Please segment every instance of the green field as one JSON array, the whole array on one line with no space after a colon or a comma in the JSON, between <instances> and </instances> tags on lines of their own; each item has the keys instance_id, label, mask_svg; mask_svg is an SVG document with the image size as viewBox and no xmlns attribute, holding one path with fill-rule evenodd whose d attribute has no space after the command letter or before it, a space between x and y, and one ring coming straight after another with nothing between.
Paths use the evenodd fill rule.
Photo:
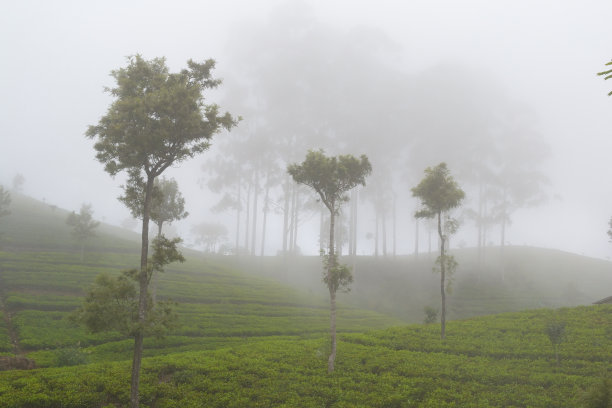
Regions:
<instances>
[{"instance_id":1,"label":"green field","mask_svg":"<svg viewBox=\"0 0 612 408\"><path fill-rule=\"evenodd\" d=\"M511 247L504 250L489 249L482 265L475 264L473 250L456 251L460 265L449 300L450 318L445 342L439 340L439 324L421 325L424 305L438 306L437 276L431 273L431 259L426 255L393 259L361 257L355 261L355 282L352 292L341 296L338 315L339 347L335 373L326 373L328 304L320 277L319 257L238 259L231 257L206 258L195 252L186 250L187 262L168 269L159 279L158 296L177 301L178 328L164 339L146 338L141 391L144 407L581 407L590 389L609 376L612 350L612 306L556 307L588 304L609 294L611 265L607 262L554 251ZM68 319L99 272L115 273L138 264L138 236L106 225L86 246L84 261L64 222L67 212L25 197L14 197L13 215L0 219L0 355L22 354L35 361L39 369L0 371L0 407L118 407L127 405L132 341L116 333L91 334ZM560 363L558 367L545 328L549 321L565 321L567 337L560 347Z\"/></svg>"}]
</instances>

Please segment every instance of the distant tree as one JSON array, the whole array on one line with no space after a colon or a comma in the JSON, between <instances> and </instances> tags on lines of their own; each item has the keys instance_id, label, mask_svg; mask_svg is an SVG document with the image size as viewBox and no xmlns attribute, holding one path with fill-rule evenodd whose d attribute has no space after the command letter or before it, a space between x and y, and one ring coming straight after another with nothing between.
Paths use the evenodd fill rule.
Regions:
<instances>
[{"instance_id":1,"label":"distant tree","mask_svg":"<svg viewBox=\"0 0 612 408\"><path fill-rule=\"evenodd\" d=\"M611 217L608 223L609 227L608 231L607 232L608 235L611 241L612 241L612 217Z\"/></svg>"},{"instance_id":2,"label":"distant tree","mask_svg":"<svg viewBox=\"0 0 612 408\"><path fill-rule=\"evenodd\" d=\"M163 224L179 220L187 217L189 213L185 211L185 200L179 190L176 180L163 177L160 179L155 179L150 206L150 219L157 225L158 229L157 236L161 236ZM143 219L142 214L144 199L145 182L141 176L136 176L130 178L125 186L123 186L124 192L119 198L128 208L134 218Z\"/></svg>"},{"instance_id":3,"label":"distant tree","mask_svg":"<svg viewBox=\"0 0 612 408\"><path fill-rule=\"evenodd\" d=\"M111 72L117 86L107 90L115 99L97 125L89 127L86 133L87 137L96 139L95 148L98 160L105 165L105 170L113 176L122 171L128 172L130 182L135 183L141 180L144 187L144 199L142 205L142 237L140 270L137 275L139 286L138 324L136 328L130 398L132 408L137 408L140 370L143 349L144 329L148 309L148 233L154 182L167 168L208 149L210 139L223 128L230 130L237 122L228 112L220 116L218 105L205 105L203 91L218 87L220 80L212 78L211 73L215 63L212 59L199 64L191 60L187 62L188 67L177 73L170 73L163 57L147 61L139 55L128 57L128 66Z\"/></svg>"},{"instance_id":4,"label":"distant tree","mask_svg":"<svg viewBox=\"0 0 612 408\"><path fill-rule=\"evenodd\" d=\"M67 216L66 223L67 224L72 227L72 234L75 239L81 246L80 259L83 261L85 244L86 240L94 236L95 236L95 229L99 226L99 222L93 220L93 212L91 204L82 204L81 208L78 214L73 211Z\"/></svg>"},{"instance_id":5,"label":"distant tree","mask_svg":"<svg viewBox=\"0 0 612 408\"><path fill-rule=\"evenodd\" d=\"M612 78L612 69L607 69L607 70L600 72L597 73L598 76L604 76L604 80L608 80L608 79ZM608 66L612 65L612 61L609 62L604 65ZM608 96L611 96L612 95L612 91L611 90L608 94Z\"/></svg>"},{"instance_id":6,"label":"distant tree","mask_svg":"<svg viewBox=\"0 0 612 408\"><path fill-rule=\"evenodd\" d=\"M372 170L370 163L367 157L363 155L358 159L351 155L343 155L336 157L326 157L323 150L315 151L310 150L302 164L292 164L288 166L288 172L296 183L303 184L313 188L330 213L329 245L327 255L324 259L324 275L323 279L329 290L330 296L330 321L331 351L328 361L328 372L333 372L336 353L336 292L341 288L348 288L353 279L348 267L344 265L339 265L335 251L334 244L335 218L339 213L342 204L349 199L347 192L358 185L365 185L365 180Z\"/></svg>"},{"instance_id":7,"label":"distant tree","mask_svg":"<svg viewBox=\"0 0 612 408\"><path fill-rule=\"evenodd\" d=\"M0 185L0 217L8 215L11 213L10 208L11 203L11 199L10 192Z\"/></svg>"},{"instance_id":8,"label":"distant tree","mask_svg":"<svg viewBox=\"0 0 612 408\"><path fill-rule=\"evenodd\" d=\"M225 225L216 223L208 223L204 222L197 225L193 226L191 230L192 234L196 236L196 244L204 245L206 253L216 253L218 246L223 239L227 237L228 232Z\"/></svg>"},{"instance_id":9,"label":"distant tree","mask_svg":"<svg viewBox=\"0 0 612 408\"><path fill-rule=\"evenodd\" d=\"M17 192L21 192L23 188L23 186L25 182L25 177L20 173L19 173L14 176L12 183L13 187L13 190Z\"/></svg>"},{"instance_id":10,"label":"distant tree","mask_svg":"<svg viewBox=\"0 0 612 408\"><path fill-rule=\"evenodd\" d=\"M433 307L431 306L426 306L424 309L425 314L424 323L427 324L434 323L437 319L439 311Z\"/></svg>"},{"instance_id":11,"label":"distant tree","mask_svg":"<svg viewBox=\"0 0 612 408\"><path fill-rule=\"evenodd\" d=\"M416 212L415 218L437 218L437 225L440 242L440 255L437 262L438 262L441 278L440 288L442 301L441 314L441 339L445 339L446 303L446 292L445 283L447 267L451 261L445 253L448 237L452 233L456 230L457 224L450 218L443 217L448 211L459 206L465 196L464 192L458 185L451 175L445 163L441 163L433 168L428 167L425 171L425 176L417 186L411 189L413 196L421 199L422 209Z\"/></svg>"},{"instance_id":12,"label":"distant tree","mask_svg":"<svg viewBox=\"0 0 612 408\"><path fill-rule=\"evenodd\" d=\"M102 273L97 276L94 283L87 293L83 305L72 315L73 319L86 326L88 330L94 333L106 331L117 331L124 335L136 338L143 330L148 334L160 337L167 333L175 325L176 317L173 311L171 302L153 302L150 298L147 304L147 314L144 323L139 319L139 297L138 288L140 272L136 269L122 271L120 275L114 276L107 273ZM163 272L165 266L173 262L184 262L184 258L176 246L182 241L178 238L169 240L162 236L153 240L153 255L149 260L145 279L150 280L154 272Z\"/></svg>"},{"instance_id":13,"label":"distant tree","mask_svg":"<svg viewBox=\"0 0 612 408\"><path fill-rule=\"evenodd\" d=\"M559 355L558 351L559 345L565 341L566 335L565 328L566 330L566 322L562 321L558 321L554 320L547 323L545 331L554 349L556 364L559 365L560 363Z\"/></svg>"}]
</instances>

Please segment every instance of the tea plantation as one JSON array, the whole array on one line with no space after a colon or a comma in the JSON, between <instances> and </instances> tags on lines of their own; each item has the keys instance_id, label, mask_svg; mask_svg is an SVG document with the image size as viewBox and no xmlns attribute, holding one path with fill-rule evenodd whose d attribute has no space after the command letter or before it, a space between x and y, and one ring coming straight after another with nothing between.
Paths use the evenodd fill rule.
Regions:
<instances>
[{"instance_id":1,"label":"tea plantation","mask_svg":"<svg viewBox=\"0 0 612 408\"><path fill-rule=\"evenodd\" d=\"M610 376L610 358L612 354L612 306L584 306L552 310L547 308L449 321L446 341L439 340L439 325L408 324L401 317L342 303L338 315L339 344L335 373L326 373L328 314L327 300L317 292L296 290L255 272L235 268L224 258L207 258L186 250L187 263L169 268L159 279L158 296L177 301L178 328L164 339L146 338L140 399L145 407L588 407L590 398L607 385L602 382ZM22 196L12 215L0 221L0 297L2 308L0 323L0 355L24 355L35 361L38 369L0 371L0 407L106 407L128 406L132 341L116 333L91 334L68 319L98 272L115 273L138 264L138 237L110 227L101 228L98 236L88 241L84 261L64 222L66 212ZM566 328L557 365L553 348L545 330L549 322L564 322ZM289 262L287 274L293 273Z\"/></svg>"}]
</instances>

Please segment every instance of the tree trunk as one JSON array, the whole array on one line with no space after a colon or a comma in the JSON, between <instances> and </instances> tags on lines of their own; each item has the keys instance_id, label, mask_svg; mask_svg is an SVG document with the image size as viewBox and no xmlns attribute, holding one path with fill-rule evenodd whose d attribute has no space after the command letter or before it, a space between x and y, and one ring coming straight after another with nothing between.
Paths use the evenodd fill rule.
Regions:
<instances>
[{"instance_id":1,"label":"tree trunk","mask_svg":"<svg viewBox=\"0 0 612 408\"><path fill-rule=\"evenodd\" d=\"M416 221L415 230L415 240L414 253L415 259L418 259L419 249L419 220L417 217Z\"/></svg>"},{"instance_id":2,"label":"tree trunk","mask_svg":"<svg viewBox=\"0 0 612 408\"><path fill-rule=\"evenodd\" d=\"M244 246L245 255L248 255L249 251L249 238L250 216L250 205L251 195L252 181L250 181L248 187L247 192L246 215L245 227Z\"/></svg>"},{"instance_id":3,"label":"tree trunk","mask_svg":"<svg viewBox=\"0 0 612 408\"><path fill-rule=\"evenodd\" d=\"M396 204L396 195L394 192L393 197L393 207L392 211L393 227L393 258L396 259L396 253L397 231Z\"/></svg>"},{"instance_id":4,"label":"tree trunk","mask_svg":"<svg viewBox=\"0 0 612 408\"><path fill-rule=\"evenodd\" d=\"M296 186L294 194L295 194L295 201L293 215L293 220L292 224L293 228L292 249L292 253L297 254L298 246L297 241L298 237L299 217L299 206L300 202L299 193L298 187Z\"/></svg>"},{"instance_id":5,"label":"tree trunk","mask_svg":"<svg viewBox=\"0 0 612 408\"><path fill-rule=\"evenodd\" d=\"M331 278L331 271L335 266L334 236L335 224L335 206L332 202L330 208L330 230L329 245L328 264L327 277L328 287L330 294L330 329L331 351L328 360L328 373L334 372L334 366L336 354L336 288L333 286Z\"/></svg>"},{"instance_id":6,"label":"tree trunk","mask_svg":"<svg viewBox=\"0 0 612 408\"><path fill-rule=\"evenodd\" d=\"M241 202L241 181L239 177L237 187L237 194L236 217L236 226L235 251L235 255L238 256L239 254L239 248L240 228L240 224Z\"/></svg>"},{"instance_id":7,"label":"tree trunk","mask_svg":"<svg viewBox=\"0 0 612 408\"><path fill-rule=\"evenodd\" d=\"M155 177L148 175L145 193L145 199L143 211L143 220L141 242L141 261L139 279L139 298L138 319L139 325L134 336L134 345L133 360L131 378L131 385L130 398L132 408L138 408L139 404L139 380L142 356L143 352L144 326L146 319L148 275L147 277L148 247L149 242L148 239L150 210L151 194L153 187Z\"/></svg>"},{"instance_id":8,"label":"tree trunk","mask_svg":"<svg viewBox=\"0 0 612 408\"><path fill-rule=\"evenodd\" d=\"M151 291L152 301L154 305L156 302L156 293L159 274L154 272L151 278ZM157 238L161 238L162 232L163 221L158 224L158 227Z\"/></svg>"},{"instance_id":9,"label":"tree trunk","mask_svg":"<svg viewBox=\"0 0 612 408\"><path fill-rule=\"evenodd\" d=\"M290 199L289 188L290 186L288 182L285 185L285 192L283 212L283 236L282 243L283 255L285 256L287 255L288 245L289 221L289 207Z\"/></svg>"},{"instance_id":10,"label":"tree trunk","mask_svg":"<svg viewBox=\"0 0 612 408\"><path fill-rule=\"evenodd\" d=\"M319 247L320 251L318 252L322 253L324 250L324 236L325 230L324 232L325 225L325 221L324 208L321 208L320 213L319 237Z\"/></svg>"},{"instance_id":11,"label":"tree trunk","mask_svg":"<svg viewBox=\"0 0 612 408\"><path fill-rule=\"evenodd\" d=\"M442 305L441 308L441 339L444 340L445 338L445 331L446 309L445 282L445 237L442 231L441 218L441 214L439 211L438 216L438 232L440 240L440 260L441 282L440 280L441 300Z\"/></svg>"},{"instance_id":12,"label":"tree trunk","mask_svg":"<svg viewBox=\"0 0 612 408\"><path fill-rule=\"evenodd\" d=\"M375 220L375 237L374 235L375 243L375 249L374 253L375 257L378 257L379 253L379 213L377 209L375 209L376 213Z\"/></svg>"},{"instance_id":13,"label":"tree trunk","mask_svg":"<svg viewBox=\"0 0 612 408\"><path fill-rule=\"evenodd\" d=\"M260 256L263 257L264 255L266 235L267 220L267 216L269 209L269 192L270 188L269 184L269 180L267 180L266 183L266 188L264 200L263 217L262 234L261 251Z\"/></svg>"},{"instance_id":14,"label":"tree trunk","mask_svg":"<svg viewBox=\"0 0 612 408\"><path fill-rule=\"evenodd\" d=\"M255 173L254 177L255 179L254 191L253 206L253 217L252 226L251 249L251 255L255 257L256 235L257 220L258 210L258 206L259 184L258 173Z\"/></svg>"},{"instance_id":15,"label":"tree trunk","mask_svg":"<svg viewBox=\"0 0 612 408\"><path fill-rule=\"evenodd\" d=\"M383 255L386 259L387 255L387 239L386 218L386 210L382 212L382 249Z\"/></svg>"},{"instance_id":16,"label":"tree trunk","mask_svg":"<svg viewBox=\"0 0 612 408\"><path fill-rule=\"evenodd\" d=\"M296 191L295 184L292 189L291 196L291 206L289 229L290 227L289 235L289 252L293 255L294 249L294 242L295 222L296 202L295 189Z\"/></svg>"}]
</instances>

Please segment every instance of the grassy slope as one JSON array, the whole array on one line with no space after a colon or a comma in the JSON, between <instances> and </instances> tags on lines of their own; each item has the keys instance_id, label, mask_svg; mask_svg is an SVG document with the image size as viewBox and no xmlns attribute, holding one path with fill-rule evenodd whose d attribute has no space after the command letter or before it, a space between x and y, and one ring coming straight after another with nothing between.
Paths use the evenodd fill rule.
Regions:
<instances>
[{"instance_id":1,"label":"grassy slope","mask_svg":"<svg viewBox=\"0 0 612 408\"><path fill-rule=\"evenodd\" d=\"M160 293L180 301L181 328L163 342L149 339L144 367L142 398L144 406L167 407L297 407L571 407L580 406L585 391L609 373L608 361L612 346L612 306L568 308L555 312L545 309L449 322L447 342L439 342L439 326L408 326L375 331L366 330L397 324L398 320L345 305L341 311L339 354L336 373L325 374L327 347L327 303L321 294L317 258L305 259L310 275L302 274L303 265L292 261L277 279L313 282L305 294L255 276L238 273L223 260L209 260L190 256L188 263L165 273L160 283ZM128 400L129 366L128 358L132 343L114 334L92 336L69 324L65 317L78 302L84 287L102 270L112 271L137 264L137 242L129 238L111 238L103 232L88 244L90 250L83 263L62 219L66 214L25 198L11 218L0 220L3 250L0 254L1 287L23 350L43 365L55 365L55 350L80 343L92 364L86 365L0 373L0 407L85 407L122 406ZM468 269L470 257L466 252L456 280L451 307L457 318L458 305L478 304L475 315L497 308L520 307L532 301L534 306L606 295L604 286L607 263L571 255L524 248L509 248L505 254L516 267L506 268L503 286L495 273ZM357 265L355 291L344 298L382 310L394 310L406 298L437 302L436 277L429 272L429 260L424 257L413 263L374 263L374 259L364 259ZM556 367L544 327L552 318L568 322L568 336L561 348L561 365ZM0 347L10 353L5 326L0 322ZM577 270L585 277L578 288L568 288ZM278 276L265 262L283 262L278 260L259 260L267 274ZM433 284L432 296L413 282ZM548 283L549 294L542 292L541 282L549 282L552 273L556 280ZM29 208L43 215L18 215ZM510 296L515 289L522 289L523 297ZM376 293L386 294L385 300L377 300ZM509 299L499 301L505 290ZM403 320L411 317L396 311ZM29 245L20 245L25 236ZM492 293L482 293L487 286Z\"/></svg>"},{"instance_id":2,"label":"grassy slope","mask_svg":"<svg viewBox=\"0 0 612 408\"><path fill-rule=\"evenodd\" d=\"M222 349L174 354L145 359L141 389L143 405L149 407L397 407L526 407L541 408L582 406L588 390L610 374L609 356L612 351L612 305L562 309L555 311L544 309L455 321L448 324L448 339L441 343L437 325L400 327L363 333L341 334L336 371L329 376L326 372L326 340L322 338L304 339L271 339ZM0 373L0 406L62 408L120 406L128 401L129 362L119 362L52 369ZM560 347L561 360L558 367L555 363L553 350L544 332L546 323L553 320L567 321L567 339Z\"/></svg>"},{"instance_id":3,"label":"grassy slope","mask_svg":"<svg viewBox=\"0 0 612 408\"><path fill-rule=\"evenodd\" d=\"M72 310L80 304L86 289L99 272L117 273L122 269L138 266L139 249L137 236L108 226L101 228L97 236L86 243L88 250L83 261L80 260L80 249L70 236L70 230L65 224L66 212L28 198L18 196L13 198L13 214L1 220L0 284L5 311L11 316L10 322L18 337L20 351L35 359L40 366L56 365L56 350L79 346L87 353L90 361L101 361L129 359L132 346L131 341L115 333L92 335L70 323L67 318ZM192 252L187 252L188 261L181 265L173 265L159 279L159 296L178 301L179 327L166 340L147 339L145 355L155 355L182 350L200 350L247 342L259 337L308 337L326 332L328 325L327 303L324 297L314 297L261 277L247 275ZM340 307L339 331L360 331L400 323L397 319L352 307ZM9 341L6 321L0 320L0 351L7 353L15 351Z\"/></svg>"}]
</instances>

